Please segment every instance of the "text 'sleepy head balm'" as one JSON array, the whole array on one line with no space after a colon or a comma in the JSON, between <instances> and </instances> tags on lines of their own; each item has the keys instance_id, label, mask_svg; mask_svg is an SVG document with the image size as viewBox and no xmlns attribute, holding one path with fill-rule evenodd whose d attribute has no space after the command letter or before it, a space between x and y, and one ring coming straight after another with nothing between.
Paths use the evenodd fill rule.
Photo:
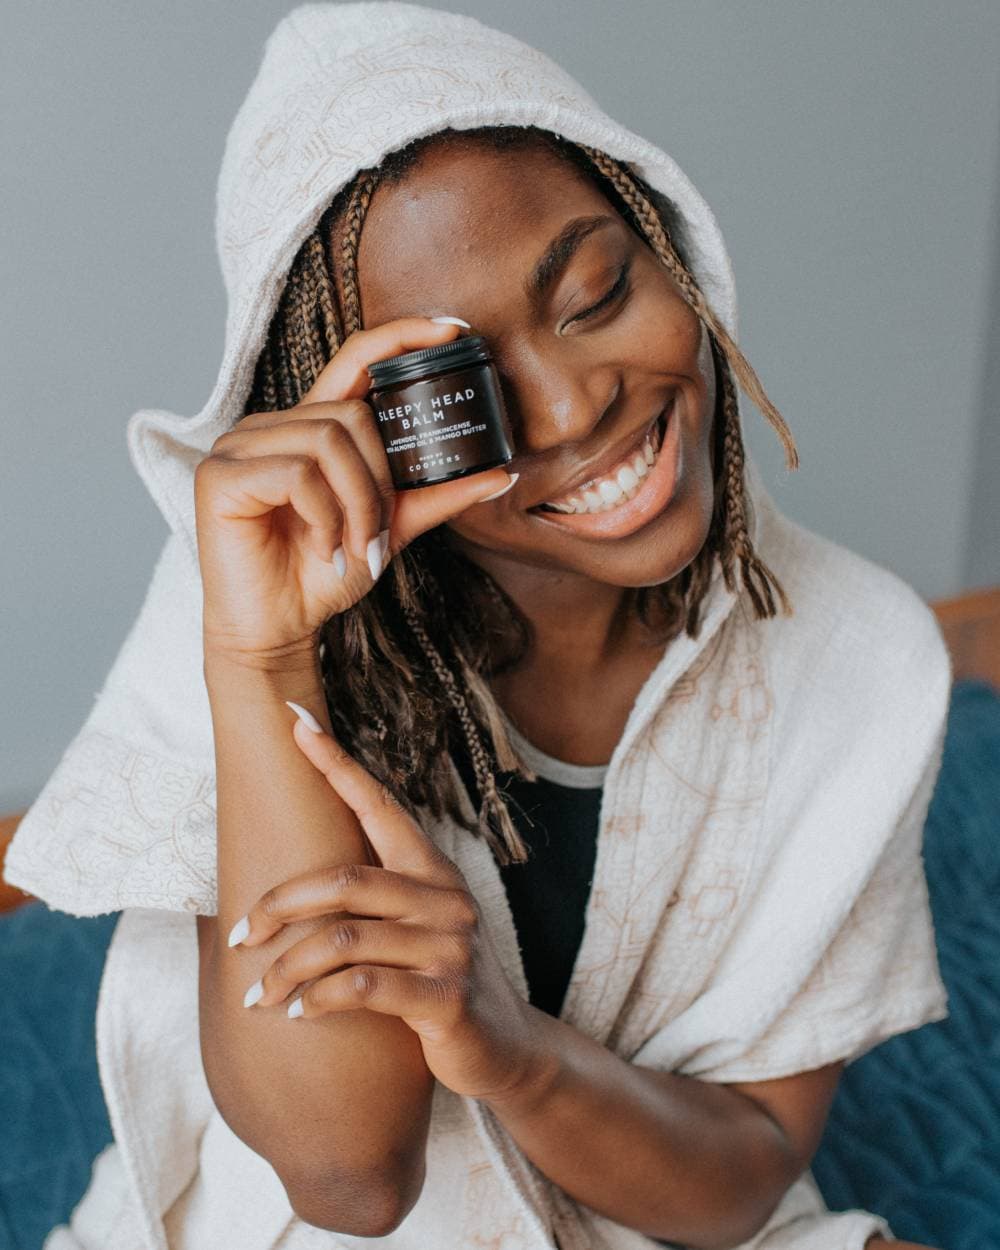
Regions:
<instances>
[{"instance_id":1,"label":"text 'sleepy head balm'","mask_svg":"<svg viewBox=\"0 0 1000 1250\"><path fill-rule=\"evenodd\" d=\"M386 450L395 488L404 489L434 484L480 472L508 463L514 455L510 428L497 373L483 335L472 335L374 362L366 368L371 379L369 398L376 413L379 432Z\"/></svg>"}]
</instances>

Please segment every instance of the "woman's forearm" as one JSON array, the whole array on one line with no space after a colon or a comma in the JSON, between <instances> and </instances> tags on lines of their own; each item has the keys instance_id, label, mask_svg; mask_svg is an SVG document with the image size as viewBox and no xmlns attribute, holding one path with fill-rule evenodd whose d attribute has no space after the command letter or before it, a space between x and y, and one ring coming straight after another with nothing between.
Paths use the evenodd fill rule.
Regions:
<instances>
[{"instance_id":1,"label":"woman's forearm","mask_svg":"<svg viewBox=\"0 0 1000 1250\"><path fill-rule=\"evenodd\" d=\"M371 862L357 818L297 747L291 733L295 715L284 703L288 698L308 708L326 728L330 727L317 658L311 652L263 667L206 652L204 670L213 719L216 758L218 833L218 916L199 917L202 1051L213 1098L233 1131L275 1167L298 1214L312 1224L355 1235L377 1235L391 1230L420 1196L433 1081L415 1034L397 1017L365 1010L332 1014L303 1029L287 1017L285 1005L243 1007L244 993L285 948L331 921L331 916L289 924L260 946L228 948L229 929L269 888L319 866Z\"/></svg>"},{"instance_id":2,"label":"woman's forearm","mask_svg":"<svg viewBox=\"0 0 1000 1250\"><path fill-rule=\"evenodd\" d=\"M533 1163L572 1198L617 1222L650 1236L708 1250L739 1245L761 1228L799 1172L794 1153L781 1127L750 1099L722 1086L631 1064L565 1022L535 1008L541 1045L536 1079L506 1100L484 1099Z\"/></svg>"}]
</instances>

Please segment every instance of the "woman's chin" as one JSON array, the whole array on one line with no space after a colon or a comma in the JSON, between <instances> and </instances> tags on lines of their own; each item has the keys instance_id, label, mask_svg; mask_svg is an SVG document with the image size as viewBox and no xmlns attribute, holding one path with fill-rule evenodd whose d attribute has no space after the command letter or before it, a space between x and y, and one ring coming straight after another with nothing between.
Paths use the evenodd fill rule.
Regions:
<instances>
[{"instance_id":1,"label":"woman's chin","mask_svg":"<svg viewBox=\"0 0 1000 1250\"><path fill-rule=\"evenodd\" d=\"M596 579L623 588L644 588L662 585L674 579L697 558L706 543L711 523L712 499L690 498L691 492L671 500L671 505L628 545L624 541L601 555L600 572L595 568Z\"/></svg>"}]
</instances>

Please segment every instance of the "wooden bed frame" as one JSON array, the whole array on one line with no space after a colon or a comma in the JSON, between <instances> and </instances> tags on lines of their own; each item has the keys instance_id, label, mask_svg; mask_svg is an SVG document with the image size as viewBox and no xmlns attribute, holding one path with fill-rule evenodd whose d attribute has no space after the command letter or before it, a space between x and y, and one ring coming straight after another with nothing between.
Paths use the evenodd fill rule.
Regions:
<instances>
[{"instance_id":1,"label":"wooden bed frame","mask_svg":"<svg viewBox=\"0 0 1000 1250\"><path fill-rule=\"evenodd\" d=\"M935 601L930 604L936 615L952 657L955 680L976 679L991 682L1000 692L1000 586L971 591L953 598ZM11 910L31 897L0 879L0 911ZM0 863L23 813L19 812L0 818Z\"/></svg>"}]
</instances>

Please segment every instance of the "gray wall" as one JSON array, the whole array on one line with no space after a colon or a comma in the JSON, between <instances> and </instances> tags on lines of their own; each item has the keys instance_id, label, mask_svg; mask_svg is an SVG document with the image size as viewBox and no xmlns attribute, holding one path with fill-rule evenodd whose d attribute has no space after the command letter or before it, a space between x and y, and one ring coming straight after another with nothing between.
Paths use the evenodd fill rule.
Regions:
<instances>
[{"instance_id":1,"label":"gray wall","mask_svg":"<svg viewBox=\"0 0 1000 1250\"><path fill-rule=\"evenodd\" d=\"M541 4L531 1L442 3L510 31L560 60L613 115L670 151L714 207L733 257L741 300L741 343L796 437L803 465L787 475L777 438L758 411L748 406L747 436L778 503L796 519L895 570L929 599L1000 581L998 370L1000 139L1000 6L993 0L843 0L837 4L782 0L632 0L624 7L594 0ZM50 0L7 23L0 57L2 202L7 214L2 244L4 389L0 478L3 659L0 663L0 812L28 804L81 724L137 610L166 528L126 457L123 425L133 410L146 405L194 414L207 399L221 349L224 306L212 235L215 180L226 132L256 70L265 37L291 4L250 0L227 4Z\"/></svg>"}]
</instances>

